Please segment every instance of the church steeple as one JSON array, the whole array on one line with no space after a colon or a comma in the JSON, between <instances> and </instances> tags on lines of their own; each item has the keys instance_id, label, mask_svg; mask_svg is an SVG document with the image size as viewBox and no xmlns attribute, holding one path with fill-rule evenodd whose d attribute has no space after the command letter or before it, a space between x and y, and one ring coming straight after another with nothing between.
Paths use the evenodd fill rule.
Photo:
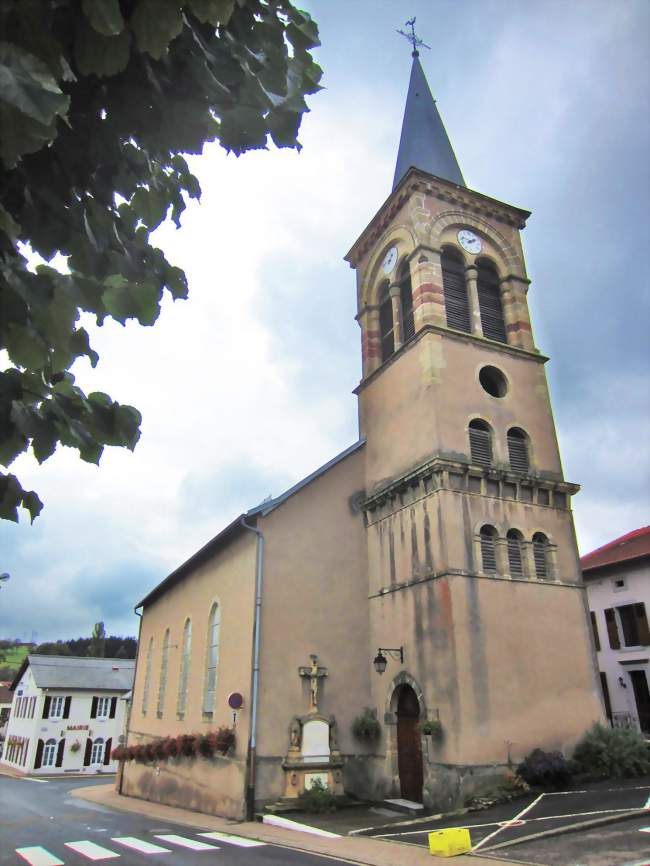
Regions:
<instances>
[{"instance_id":1,"label":"church steeple","mask_svg":"<svg viewBox=\"0 0 650 866\"><path fill-rule=\"evenodd\" d=\"M394 190L411 165L426 172L465 187L464 180L447 134L433 98L420 62L418 52L414 49L412 67L402 127L393 186Z\"/></svg>"}]
</instances>

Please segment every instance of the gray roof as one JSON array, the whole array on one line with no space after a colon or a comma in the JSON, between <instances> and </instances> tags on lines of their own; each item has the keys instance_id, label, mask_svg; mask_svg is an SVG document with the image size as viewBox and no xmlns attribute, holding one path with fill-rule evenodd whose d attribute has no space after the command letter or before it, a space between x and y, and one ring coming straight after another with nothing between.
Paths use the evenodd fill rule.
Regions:
<instances>
[{"instance_id":1,"label":"gray roof","mask_svg":"<svg viewBox=\"0 0 650 866\"><path fill-rule=\"evenodd\" d=\"M98 658L38 655L30 654L25 661L24 668L30 665L37 687L42 688L83 689L121 691L127 691L132 688L134 676L135 660L124 659ZM22 667L17 679L23 674Z\"/></svg>"},{"instance_id":2,"label":"gray roof","mask_svg":"<svg viewBox=\"0 0 650 866\"><path fill-rule=\"evenodd\" d=\"M417 54L414 52L408 91L402 127L393 186L394 190L411 166L461 186L466 186L450 142L430 90Z\"/></svg>"}]
</instances>

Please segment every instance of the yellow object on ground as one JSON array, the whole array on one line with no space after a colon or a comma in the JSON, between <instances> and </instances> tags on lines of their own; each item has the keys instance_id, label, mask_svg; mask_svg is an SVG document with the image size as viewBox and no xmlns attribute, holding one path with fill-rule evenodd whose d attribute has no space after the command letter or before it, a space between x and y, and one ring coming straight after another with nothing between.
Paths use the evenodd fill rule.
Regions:
<instances>
[{"instance_id":1,"label":"yellow object on ground","mask_svg":"<svg viewBox=\"0 0 650 866\"><path fill-rule=\"evenodd\" d=\"M429 850L432 855L443 856L453 856L465 853L471 851L471 843L469 830L465 828L450 828L429 833Z\"/></svg>"}]
</instances>

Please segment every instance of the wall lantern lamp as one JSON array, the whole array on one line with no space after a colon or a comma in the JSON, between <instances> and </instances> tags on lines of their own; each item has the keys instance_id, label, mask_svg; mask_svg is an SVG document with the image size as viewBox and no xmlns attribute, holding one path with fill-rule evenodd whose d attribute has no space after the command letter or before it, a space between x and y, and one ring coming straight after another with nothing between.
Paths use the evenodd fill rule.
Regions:
<instances>
[{"instance_id":1,"label":"wall lantern lamp","mask_svg":"<svg viewBox=\"0 0 650 866\"><path fill-rule=\"evenodd\" d=\"M386 653L392 658L396 660L399 659L400 663L404 664L404 656L403 647L401 646L398 648L378 648L377 654L373 661L374 666L377 673L382 674L385 672L387 665L387 659L384 653Z\"/></svg>"}]
</instances>

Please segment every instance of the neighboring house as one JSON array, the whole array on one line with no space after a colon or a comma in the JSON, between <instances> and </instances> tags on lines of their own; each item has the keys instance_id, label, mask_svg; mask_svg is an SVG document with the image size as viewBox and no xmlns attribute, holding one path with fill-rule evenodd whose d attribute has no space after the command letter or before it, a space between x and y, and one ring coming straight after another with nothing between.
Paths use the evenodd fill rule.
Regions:
<instances>
[{"instance_id":1,"label":"neighboring house","mask_svg":"<svg viewBox=\"0 0 650 866\"><path fill-rule=\"evenodd\" d=\"M534 748L570 750L591 724L603 716L570 505L578 488L563 477L542 355L533 339L527 300L529 285L519 234L530 213L466 188L417 55L413 61L393 189L345 258L355 270L363 372L358 388L360 440L285 493L240 516L143 598L138 667L134 686L127 755L120 784L124 794L238 818L279 797L294 798L318 779L338 794L345 790L364 798L402 797L444 810L462 803ZM234 724L236 743L224 756L190 756L190 742L180 739ZM377 740L357 736L366 707L375 716ZM423 722L441 722L442 738L424 736Z\"/></svg>"},{"instance_id":2,"label":"neighboring house","mask_svg":"<svg viewBox=\"0 0 650 866\"><path fill-rule=\"evenodd\" d=\"M10 713L11 705L13 696L11 691L9 682L0 681L0 741L4 740L6 733L6 729Z\"/></svg>"},{"instance_id":3,"label":"neighboring house","mask_svg":"<svg viewBox=\"0 0 650 866\"><path fill-rule=\"evenodd\" d=\"M613 726L635 726L650 736L650 631L648 621L650 613L650 526L645 526L614 540L581 558L582 572L587 591L606 713Z\"/></svg>"},{"instance_id":4,"label":"neighboring house","mask_svg":"<svg viewBox=\"0 0 650 866\"><path fill-rule=\"evenodd\" d=\"M124 729L126 706L125 696L132 688L135 660L101 658L87 658L29 655L24 661L11 686L13 700L2 760L7 764L26 773L38 774L115 772L118 763L111 759L111 750L117 746Z\"/></svg>"}]
</instances>

